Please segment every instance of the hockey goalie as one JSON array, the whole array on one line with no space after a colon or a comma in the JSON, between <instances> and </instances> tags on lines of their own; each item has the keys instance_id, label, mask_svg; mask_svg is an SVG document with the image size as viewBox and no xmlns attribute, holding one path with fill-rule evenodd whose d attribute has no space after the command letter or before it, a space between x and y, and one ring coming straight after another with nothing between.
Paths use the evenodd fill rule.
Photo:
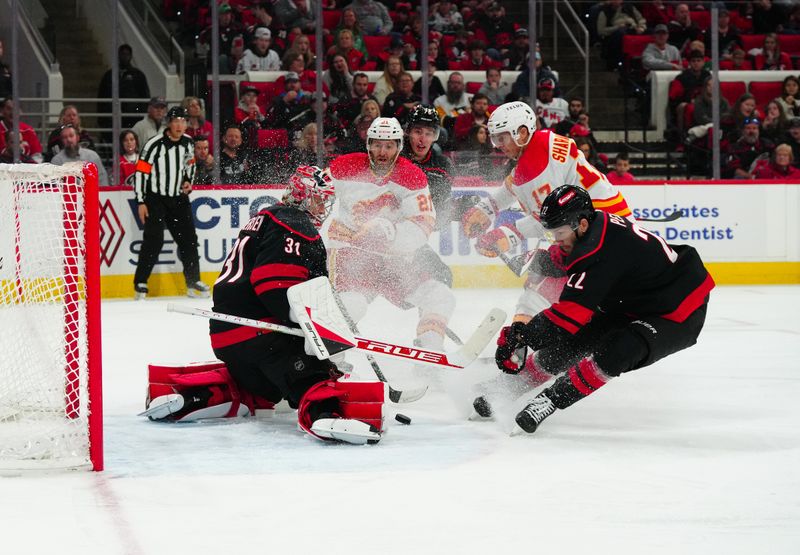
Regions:
<instances>
[{"instance_id":1,"label":"hockey goalie","mask_svg":"<svg viewBox=\"0 0 800 555\"><path fill-rule=\"evenodd\" d=\"M384 383L359 380L339 372L334 363L306 354L304 338L211 319L210 338L217 362L172 367L151 365L147 407L142 415L154 420L186 421L251 415L260 409L270 409L283 399L296 410L300 428L314 437L356 444L375 443L380 439L383 426ZM294 327L287 292L289 287L327 274L327 253L318 230L330 213L335 200L335 186L329 172L313 166L300 166L290 179L280 203L263 209L242 228L214 286L213 297L215 312Z\"/></svg>"}]
</instances>

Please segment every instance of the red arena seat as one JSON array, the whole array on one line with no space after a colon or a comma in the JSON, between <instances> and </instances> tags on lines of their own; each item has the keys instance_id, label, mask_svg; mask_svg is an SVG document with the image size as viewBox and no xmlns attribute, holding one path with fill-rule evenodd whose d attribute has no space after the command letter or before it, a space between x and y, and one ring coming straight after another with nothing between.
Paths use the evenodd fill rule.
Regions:
<instances>
[{"instance_id":1,"label":"red arena seat","mask_svg":"<svg viewBox=\"0 0 800 555\"><path fill-rule=\"evenodd\" d=\"M258 148L287 148L289 145L287 129L258 129Z\"/></svg>"},{"instance_id":2,"label":"red arena seat","mask_svg":"<svg viewBox=\"0 0 800 555\"><path fill-rule=\"evenodd\" d=\"M746 84L742 81L736 81L728 82L720 81L720 93L728 102L731 107L733 106L740 96L746 92Z\"/></svg>"},{"instance_id":3,"label":"red arena seat","mask_svg":"<svg viewBox=\"0 0 800 555\"><path fill-rule=\"evenodd\" d=\"M765 35L760 34L758 35L741 35L742 42L744 49L746 53L755 48L763 48L764 39Z\"/></svg>"},{"instance_id":4,"label":"red arena seat","mask_svg":"<svg viewBox=\"0 0 800 555\"><path fill-rule=\"evenodd\" d=\"M341 10L323 10L322 14L323 16L323 28L331 30L335 29L339 23L341 19Z\"/></svg>"},{"instance_id":5,"label":"red arena seat","mask_svg":"<svg viewBox=\"0 0 800 555\"><path fill-rule=\"evenodd\" d=\"M474 94L477 93L483 84L482 82L467 82L466 85L466 92L470 94Z\"/></svg>"},{"instance_id":6,"label":"red arena seat","mask_svg":"<svg viewBox=\"0 0 800 555\"><path fill-rule=\"evenodd\" d=\"M371 56L375 57L389 47L391 39L391 36L364 36L363 38L368 52Z\"/></svg>"},{"instance_id":7,"label":"red arena seat","mask_svg":"<svg viewBox=\"0 0 800 555\"><path fill-rule=\"evenodd\" d=\"M752 81L749 86L749 91L755 98L756 102L759 107L763 107L771 100L781 95L782 89L782 81L766 82L760 82Z\"/></svg>"}]
</instances>

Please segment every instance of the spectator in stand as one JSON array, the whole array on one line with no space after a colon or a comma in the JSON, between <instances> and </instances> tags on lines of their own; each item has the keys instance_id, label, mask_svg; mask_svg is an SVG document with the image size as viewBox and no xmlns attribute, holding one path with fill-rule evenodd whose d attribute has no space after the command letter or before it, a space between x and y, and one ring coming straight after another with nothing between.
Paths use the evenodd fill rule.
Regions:
<instances>
[{"instance_id":1,"label":"spectator in stand","mask_svg":"<svg viewBox=\"0 0 800 555\"><path fill-rule=\"evenodd\" d=\"M555 83L550 79L543 79L538 82L537 91L536 111L538 116L541 117L546 127L549 128L555 127L557 124L566 119L569 114L569 107L567 101L562 98L554 97Z\"/></svg>"},{"instance_id":2,"label":"spectator in stand","mask_svg":"<svg viewBox=\"0 0 800 555\"><path fill-rule=\"evenodd\" d=\"M453 3L448 0L441 0L433 5L430 11L429 26L434 30L443 34L454 34L458 31L464 28L463 18Z\"/></svg>"},{"instance_id":3,"label":"spectator in stand","mask_svg":"<svg viewBox=\"0 0 800 555\"><path fill-rule=\"evenodd\" d=\"M493 60L502 60L504 56L504 51L510 47L515 32L513 23L506 17L505 10L499 2L494 2L486 8L485 13L475 16L476 26L476 31L484 35L485 40L490 46L488 54Z\"/></svg>"},{"instance_id":4,"label":"spectator in stand","mask_svg":"<svg viewBox=\"0 0 800 555\"><path fill-rule=\"evenodd\" d=\"M530 98L530 68L527 64L519 74L516 80L512 86L512 96L507 100L521 100L527 102ZM549 79L555 83L555 89L554 94L559 95L558 80L555 74L551 68L543 63L540 52L537 50L535 57L536 69L536 78L540 81L545 79Z\"/></svg>"},{"instance_id":5,"label":"spectator in stand","mask_svg":"<svg viewBox=\"0 0 800 555\"><path fill-rule=\"evenodd\" d=\"M363 104L369 100L375 101L374 97L368 92L369 79L365 73L357 73L353 76L351 93L349 97L337 97L337 102L332 101L331 110L337 112L342 123L345 127L349 127L361 112ZM375 112L380 113L379 107Z\"/></svg>"},{"instance_id":6,"label":"spectator in stand","mask_svg":"<svg viewBox=\"0 0 800 555\"><path fill-rule=\"evenodd\" d=\"M569 98L568 102L568 113L566 117L553 128L556 133L564 136L568 136L573 126L579 123L579 116L584 110L584 102L582 98L577 96Z\"/></svg>"},{"instance_id":7,"label":"spectator in stand","mask_svg":"<svg viewBox=\"0 0 800 555\"><path fill-rule=\"evenodd\" d=\"M2 144L4 145L0 151L0 163L9 164L14 164L14 147L17 142L17 137L12 129L6 129L2 136L3 140ZM35 164L38 162L29 155L24 153L22 148L20 148L20 154L19 163L30 164Z\"/></svg>"},{"instance_id":8,"label":"spectator in stand","mask_svg":"<svg viewBox=\"0 0 800 555\"><path fill-rule=\"evenodd\" d=\"M213 134L213 125L205 119L205 113L201 101L198 97L188 96L182 100L181 105L186 111L187 115L187 126L185 134L194 139L199 136L207 137L212 149L213 143L210 138Z\"/></svg>"},{"instance_id":9,"label":"spectator in stand","mask_svg":"<svg viewBox=\"0 0 800 555\"><path fill-rule=\"evenodd\" d=\"M745 121L750 120L758 121L759 127L763 120L763 116L757 108L756 101L752 94L746 93L739 97L730 112L724 115L721 120L722 138L731 143L735 142L739 137Z\"/></svg>"},{"instance_id":10,"label":"spectator in stand","mask_svg":"<svg viewBox=\"0 0 800 555\"><path fill-rule=\"evenodd\" d=\"M58 123L60 124L49 134L47 145L47 149L44 155L45 162L49 162L61 149L61 126L68 124L72 124L79 134L79 143L81 147L93 150L96 150L94 140L85 129L82 129L80 116L77 109L74 105L68 104L63 107L60 113Z\"/></svg>"},{"instance_id":11,"label":"spectator in stand","mask_svg":"<svg viewBox=\"0 0 800 555\"><path fill-rule=\"evenodd\" d=\"M347 63L347 67L351 70L358 70L363 64L365 60L364 56L354 45L354 39L352 31L343 28L337 35L336 40L336 44L329 49L327 54L329 58L334 55L338 55L343 57Z\"/></svg>"},{"instance_id":12,"label":"spectator in stand","mask_svg":"<svg viewBox=\"0 0 800 555\"><path fill-rule=\"evenodd\" d=\"M2 40L0 40L0 98L10 97L12 93L12 76L10 67L2 61L4 53L4 45Z\"/></svg>"},{"instance_id":13,"label":"spectator in stand","mask_svg":"<svg viewBox=\"0 0 800 555\"><path fill-rule=\"evenodd\" d=\"M307 92L315 90L316 86L316 72L310 69L306 69L303 55L299 52L291 49L284 54L282 61L282 68L289 73L293 73L298 75L301 89ZM275 80L275 87L280 90L285 88L285 76L282 76Z\"/></svg>"},{"instance_id":14,"label":"spectator in stand","mask_svg":"<svg viewBox=\"0 0 800 555\"><path fill-rule=\"evenodd\" d=\"M51 162L54 165L62 165L68 162L77 161L82 161L94 163L98 169L98 184L102 186L106 186L110 184L106 170L98 154L93 150L80 147L79 141L80 139L77 129L71 124L62 125L60 136L61 136L62 150L54 156Z\"/></svg>"},{"instance_id":15,"label":"spectator in stand","mask_svg":"<svg viewBox=\"0 0 800 555\"><path fill-rule=\"evenodd\" d=\"M369 121L370 123L375 119L381 115L379 104L374 100L367 100L362 104L360 113L353 122L354 128L364 121Z\"/></svg>"},{"instance_id":16,"label":"spectator in stand","mask_svg":"<svg viewBox=\"0 0 800 555\"><path fill-rule=\"evenodd\" d=\"M489 106L489 100L487 96L478 92L471 98L471 111L461 114L455 120L454 131L456 147L462 147L467 141L470 130L476 126L487 126L489 116L488 112Z\"/></svg>"},{"instance_id":17,"label":"spectator in stand","mask_svg":"<svg viewBox=\"0 0 800 555\"><path fill-rule=\"evenodd\" d=\"M794 160L793 165L796 167L800 167L800 117L795 117L790 119L788 132L783 141L791 146Z\"/></svg>"},{"instance_id":18,"label":"spectator in stand","mask_svg":"<svg viewBox=\"0 0 800 555\"><path fill-rule=\"evenodd\" d=\"M732 51L730 60L720 60L720 70L732 70L749 71L753 69L753 65L746 57L746 53L742 49L737 47Z\"/></svg>"},{"instance_id":19,"label":"spectator in stand","mask_svg":"<svg viewBox=\"0 0 800 555\"><path fill-rule=\"evenodd\" d=\"M241 89L239 105L234 109L234 118L236 122L241 127L254 124L256 127L260 127L265 118L257 102L259 92L257 88L252 86L247 86Z\"/></svg>"},{"instance_id":20,"label":"spectator in stand","mask_svg":"<svg viewBox=\"0 0 800 555\"><path fill-rule=\"evenodd\" d=\"M219 54L219 71L223 74L234 74L239 59L243 55L245 28L235 19L231 6L227 3L219 5L218 12ZM210 25L199 34L197 52L206 54L210 48L213 27Z\"/></svg>"},{"instance_id":21,"label":"spectator in stand","mask_svg":"<svg viewBox=\"0 0 800 555\"><path fill-rule=\"evenodd\" d=\"M271 31L265 27L260 27L255 30L253 44L251 48L246 50L237 65L236 74L243 74L250 71L276 71L280 69L281 61L277 53L270 48L271 42Z\"/></svg>"},{"instance_id":22,"label":"spectator in stand","mask_svg":"<svg viewBox=\"0 0 800 555\"><path fill-rule=\"evenodd\" d=\"M406 69L404 58L403 41L399 36L392 36L389 45L376 55L376 60L378 67L378 69L383 70L390 57L394 56L399 58L403 64L403 68Z\"/></svg>"},{"instance_id":23,"label":"spectator in stand","mask_svg":"<svg viewBox=\"0 0 800 555\"><path fill-rule=\"evenodd\" d=\"M274 7L272 1L263 1L255 3L251 9L254 21L253 25L247 28L247 34L255 38L255 33L258 28L266 28L270 30L271 45L280 58L286 46L285 40L286 34L280 23L274 16ZM272 37L272 33L277 31L276 36Z\"/></svg>"},{"instance_id":24,"label":"spectator in stand","mask_svg":"<svg viewBox=\"0 0 800 555\"><path fill-rule=\"evenodd\" d=\"M311 122L304 126L299 137L294 143L294 147L290 154L288 166L293 169L301 165L317 165L317 150L318 132L316 122Z\"/></svg>"},{"instance_id":25,"label":"spectator in stand","mask_svg":"<svg viewBox=\"0 0 800 555\"><path fill-rule=\"evenodd\" d=\"M650 0L642 3L642 7L641 12L646 21L649 28L654 28L658 25L662 24L666 26L674 19L674 11L672 6L662 0Z\"/></svg>"},{"instance_id":26,"label":"spectator in stand","mask_svg":"<svg viewBox=\"0 0 800 555\"><path fill-rule=\"evenodd\" d=\"M430 65L434 65L437 70L447 70L449 67L449 62L441 48L439 40L433 39L429 41L428 49L429 61ZM421 55L421 46L417 53L417 58L419 59Z\"/></svg>"},{"instance_id":27,"label":"spectator in stand","mask_svg":"<svg viewBox=\"0 0 800 555\"><path fill-rule=\"evenodd\" d=\"M164 120L167 107L167 103L163 97L152 97L148 104L147 114L140 120L133 125L132 129L137 135L140 145L144 145L148 140L154 136L162 134L166 128Z\"/></svg>"},{"instance_id":28,"label":"spectator in stand","mask_svg":"<svg viewBox=\"0 0 800 555\"><path fill-rule=\"evenodd\" d=\"M43 162L42 147L35 130L31 126L21 121L22 114L20 113L19 131L21 136L20 149L20 157L26 156L31 158L37 163ZM5 149L5 132L9 130L13 130L13 115L15 107L15 103L10 96L0 100L0 150Z\"/></svg>"},{"instance_id":29,"label":"spectator in stand","mask_svg":"<svg viewBox=\"0 0 800 555\"><path fill-rule=\"evenodd\" d=\"M204 184L213 184L214 163L214 159L210 152L210 145L209 138L198 134L194 139L194 159L189 163L193 163L195 167L193 182L194 185Z\"/></svg>"},{"instance_id":30,"label":"spectator in stand","mask_svg":"<svg viewBox=\"0 0 800 555\"><path fill-rule=\"evenodd\" d=\"M340 99L346 100L352 98L353 82L354 79L350 72L346 58L339 54L334 54L329 57L328 68L323 74L322 78L323 82L329 89L331 96L330 102L335 105L339 103Z\"/></svg>"},{"instance_id":31,"label":"spectator in stand","mask_svg":"<svg viewBox=\"0 0 800 555\"><path fill-rule=\"evenodd\" d=\"M466 140L462 143L461 148L456 159L458 171L462 175L482 177L487 180L493 180L499 177L497 168L495 168L492 158L493 148L488 136L488 128L484 125L475 125L469 131Z\"/></svg>"},{"instance_id":32,"label":"spectator in stand","mask_svg":"<svg viewBox=\"0 0 800 555\"><path fill-rule=\"evenodd\" d=\"M393 117L397 119L404 126L409 113L414 107L421 102L421 97L413 92L414 79L410 73L402 72L398 78L397 87L395 91L387 96L381 113L385 117Z\"/></svg>"},{"instance_id":33,"label":"spectator in stand","mask_svg":"<svg viewBox=\"0 0 800 555\"><path fill-rule=\"evenodd\" d=\"M428 94L428 99L434 99L443 94L445 94L445 88L438 76L435 75L437 69L433 59L429 57L428 74L429 81ZM414 93L421 96L422 86L422 75L414 82Z\"/></svg>"},{"instance_id":34,"label":"spectator in stand","mask_svg":"<svg viewBox=\"0 0 800 555\"><path fill-rule=\"evenodd\" d=\"M291 50L302 55L304 60L304 68L310 70L315 67L315 63L316 57L314 53L311 49L311 45L309 37L306 35L300 34L295 36L291 44Z\"/></svg>"},{"instance_id":35,"label":"spectator in stand","mask_svg":"<svg viewBox=\"0 0 800 555\"><path fill-rule=\"evenodd\" d=\"M315 29L316 0L277 0L274 4L275 15L286 28L299 27L303 33L313 33Z\"/></svg>"},{"instance_id":36,"label":"spectator in stand","mask_svg":"<svg viewBox=\"0 0 800 555\"><path fill-rule=\"evenodd\" d=\"M792 63L789 55L781 50L778 35L775 33L769 33L765 35L763 47L761 53L756 55L754 61L755 70L777 70L779 71L792 69Z\"/></svg>"},{"instance_id":37,"label":"spectator in stand","mask_svg":"<svg viewBox=\"0 0 800 555\"><path fill-rule=\"evenodd\" d=\"M765 115L762 124L762 128L761 135L776 144L780 142L786 134L789 127L789 119L786 115L781 104L775 100L771 100L765 107Z\"/></svg>"},{"instance_id":38,"label":"spectator in stand","mask_svg":"<svg viewBox=\"0 0 800 555\"><path fill-rule=\"evenodd\" d=\"M132 65L132 47L127 44L121 44L118 49L119 87L119 98L138 98L145 99L151 96L147 79L144 73ZM112 72L110 68L103 76L98 87L97 98L112 98ZM145 113L148 107L142 102L126 102L119 105L122 113ZM137 116L123 116L120 125L124 128L131 128L138 120ZM103 102L97 104L97 111L104 114L110 114L112 104ZM98 122L100 127L110 128L112 124L111 117L99 117ZM110 135L104 135L110 140Z\"/></svg>"},{"instance_id":39,"label":"spectator in stand","mask_svg":"<svg viewBox=\"0 0 800 555\"><path fill-rule=\"evenodd\" d=\"M400 57L396 56L390 56L387 61L382 75L377 79L373 94L380 105L383 104L387 96L392 93L395 89L399 75L404 72L404 69Z\"/></svg>"},{"instance_id":40,"label":"spectator in stand","mask_svg":"<svg viewBox=\"0 0 800 555\"><path fill-rule=\"evenodd\" d=\"M591 141L586 137L577 136L574 140L578 148L584 155L587 161L601 173L605 174L609 171L606 162L597 152Z\"/></svg>"},{"instance_id":41,"label":"spectator in stand","mask_svg":"<svg viewBox=\"0 0 800 555\"><path fill-rule=\"evenodd\" d=\"M448 79L445 94L438 97L434 100L433 104L441 118L450 117L456 117L470 110L470 102L472 95L465 92L465 84L463 76L460 72L455 71L450 74Z\"/></svg>"},{"instance_id":42,"label":"spectator in stand","mask_svg":"<svg viewBox=\"0 0 800 555\"><path fill-rule=\"evenodd\" d=\"M683 132L684 122L684 112L688 104L702 91L703 85L710 74L707 70L703 69L704 63L704 57L701 51L693 50L689 56L689 67L678 75L671 83L669 89L669 99L668 103L671 115L679 132Z\"/></svg>"},{"instance_id":43,"label":"spectator in stand","mask_svg":"<svg viewBox=\"0 0 800 555\"><path fill-rule=\"evenodd\" d=\"M795 76L787 76L783 81L781 96L775 99L781 104L788 118L800 116L800 79Z\"/></svg>"},{"instance_id":44,"label":"spectator in stand","mask_svg":"<svg viewBox=\"0 0 800 555\"><path fill-rule=\"evenodd\" d=\"M752 13L753 31L754 34L760 34L771 33L776 31L780 32L787 18L787 13L781 1L776 2L772 0L753 0L752 5L753 9ZM786 3L787 6L791 3Z\"/></svg>"},{"instance_id":45,"label":"spectator in stand","mask_svg":"<svg viewBox=\"0 0 800 555\"><path fill-rule=\"evenodd\" d=\"M367 137L367 132L374 118L366 117L362 118L359 116L354 123L346 139L337 144L337 152L343 154L357 152L363 152Z\"/></svg>"},{"instance_id":46,"label":"spectator in stand","mask_svg":"<svg viewBox=\"0 0 800 555\"><path fill-rule=\"evenodd\" d=\"M691 126L687 132L687 137L689 142L693 142L706 136L713 123L713 97L712 93L713 83L713 78L710 74L704 82L703 88L702 92L695 97L692 102L693 106ZM730 112L730 106L724 96L720 95L719 100L719 113L721 117Z\"/></svg>"},{"instance_id":47,"label":"spectator in stand","mask_svg":"<svg viewBox=\"0 0 800 555\"><path fill-rule=\"evenodd\" d=\"M800 34L800 4L797 4L791 7L786 23L785 21L782 27L781 34L791 34L795 35ZM794 157L796 166L800 161L797 157Z\"/></svg>"},{"instance_id":48,"label":"spectator in stand","mask_svg":"<svg viewBox=\"0 0 800 555\"><path fill-rule=\"evenodd\" d=\"M119 161L119 169L120 185L124 185L132 187L134 184L133 177L135 173L141 147L138 141L138 137L132 130L128 130L122 131L119 137L120 156Z\"/></svg>"},{"instance_id":49,"label":"spectator in stand","mask_svg":"<svg viewBox=\"0 0 800 555\"><path fill-rule=\"evenodd\" d=\"M399 39L402 44L402 49L401 60L405 68L409 70L414 70L418 69L417 51L413 43L402 42L402 39Z\"/></svg>"},{"instance_id":50,"label":"spectator in stand","mask_svg":"<svg viewBox=\"0 0 800 555\"><path fill-rule=\"evenodd\" d=\"M792 147L787 144L780 144L774 150L771 156L766 159L757 160L753 173L753 179L786 180L800 180L800 169L794 167L794 159Z\"/></svg>"},{"instance_id":51,"label":"spectator in stand","mask_svg":"<svg viewBox=\"0 0 800 555\"><path fill-rule=\"evenodd\" d=\"M385 5L380 2L373 0L355 0L343 9L352 9L355 13L358 20L365 35L371 36L382 35L388 35L393 29L393 22Z\"/></svg>"},{"instance_id":52,"label":"spectator in stand","mask_svg":"<svg viewBox=\"0 0 800 555\"><path fill-rule=\"evenodd\" d=\"M647 71L658 70L682 70L683 67L680 53L676 47L668 43L669 30L667 26L663 24L657 24L654 30L654 42L647 45L643 52L642 59L642 65Z\"/></svg>"},{"instance_id":53,"label":"spectator in stand","mask_svg":"<svg viewBox=\"0 0 800 555\"><path fill-rule=\"evenodd\" d=\"M297 120L308 108L311 101L311 95L302 90L299 75L293 72L288 72L284 79L284 91L274 99L268 111L266 118L267 127L277 129L282 128L287 129L290 137L303 126Z\"/></svg>"},{"instance_id":54,"label":"spectator in stand","mask_svg":"<svg viewBox=\"0 0 800 555\"><path fill-rule=\"evenodd\" d=\"M497 68L490 68L486 70L486 80L480 88L478 92L484 95L488 98L490 105L499 105L504 103L507 95L511 92L511 85L507 82L502 80L501 70Z\"/></svg>"},{"instance_id":55,"label":"spectator in stand","mask_svg":"<svg viewBox=\"0 0 800 555\"><path fill-rule=\"evenodd\" d=\"M338 26L334 31L334 42L337 42L339 33L344 30L350 30L353 40L353 47L361 53L364 61L369 60L370 54L367 50L359 22L355 12L351 7L347 7L342 12L341 19Z\"/></svg>"},{"instance_id":56,"label":"spectator in stand","mask_svg":"<svg viewBox=\"0 0 800 555\"><path fill-rule=\"evenodd\" d=\"M509 49L504 53L503 60L503 68L511 70L520 70L526 65L529 58L529 42L528 29L521 27L515 31L513 41Z\"/></svg>"},{"instance_id":57,"label":"spectator in stand","mask_svg":"<svg viewBox=\"0 0 800 555\"><path fill-rule=\"evenodd\" d=\"M594 149L597 149L597 141L592 132L589 121L589 113L584 110L578 115L578 121L569 130L567 135L571 138L575 139L579 137L587 139L591 144Z\"/></svg>"},{"instance_id":58,"label":"spectator in stand","mask_svg":"<svg viewBox=\"0 0 800 555\"><path fill-rule=\"evenodd\" d=\"M219 163L221 184L248 184L253 182L253 171L255 167L249 151L244 145L242 131L236 124L231 123L226 126L222 139L222 146Z\"/></svg>"},{"instance_id":59,"label":"spectator in stand","mask_svg":"<svg viewBox=\"0 0 800 555\"><path fill-rule=\"evenodd\" d=\"M604 8L600 11L597 21L597 31L602 43L602 55L606 62L607 69L612 70L619 66L623 60L622 46L623 38L626 34L643 34L647 27L647 23L641 14L630 1L620 0L608 0Z\"/></svg>"},{"instance_id":60,"label":"spectator in stand","mask_svg":"<svg viewBox=\"0 0 800 555\"><path fill-rule=\"evenodd\" d=\"M684 53L691 50L690 43L701 38L703 33L691 20L691 13L688 4L681 3L676 5L673 19L668 23L669 39L669 43L678 48L679 52Z\"/></svg>"},{"instance_id":61,"label":"spectator in stand","mask_svg":"<svg viewBox=\"0 0 800 555\"><path fill-rule=\"evenodd\" d=\"M743 43L740 34L730 23L730 15L728 10L723 8L718 10L718 43L720 60L727 60L731 59L733 50L737 48L744 49ZM705 38L706 51L711 53L712 49L711 44L712 33L708 32Z\"/></svg>"},{"instance_id":62,"label":"spectator in stand","mask_svg":"<svg viewBox=\"0 0 800 555\"><path fill-rule=\"evenodd\" d=\"M467 56L460 63L460 70L465 71L474 71L485 70L492 67L498 67L500 64L494 61L485 54L486 46L484 42L479 40L473 40L468 44L467 51Z\"/></svg>"},{"instance_id":63,"label":"spectator in stand","mask_svg":"<svg viewBox=\"0 0 800 555\"><path fill-rule=\"evenodd\" d=\"M619 185L635 183L636 179L630 172L630 166L628 154L625 152L619 152L614 160L614 169L606 174L607 177L611 184L615 185Z\"/></svg>"},{"instance_id":64,"label":"spectator in stand","mask_svg":"<svg viewBox=\"0 0 800 555\"><path fill-rule=\"evenodd\" d=\"M771 153L775 145L770 141L761 137L760 132L761 121L758 117L745 118L742 125L741 136L734 142L725 142L723 149L725 161L722 170L722 178L748 179L752 178L752 165L760 155Z\"/></svg>"}]
</instances>

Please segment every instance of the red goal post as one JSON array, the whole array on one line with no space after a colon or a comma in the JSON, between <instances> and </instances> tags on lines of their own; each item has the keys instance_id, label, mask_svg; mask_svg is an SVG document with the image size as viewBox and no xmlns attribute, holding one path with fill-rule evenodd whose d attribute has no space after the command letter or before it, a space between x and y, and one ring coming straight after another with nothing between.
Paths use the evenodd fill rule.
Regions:
<instances>
[{"instance_id":1,"label":"red goal post","mask_svg":"<svg viewBox=\"0 0 800 555\"><path fill-rule=\"evenodd\" d=\"M103 469L102 378L99 249L100 231L97 168L93 164L73 163L62 166L22 164L14 165L0 164L0 320L3 324L0 334L0 473L71 468Z\"/></svg>"}]
</instances>

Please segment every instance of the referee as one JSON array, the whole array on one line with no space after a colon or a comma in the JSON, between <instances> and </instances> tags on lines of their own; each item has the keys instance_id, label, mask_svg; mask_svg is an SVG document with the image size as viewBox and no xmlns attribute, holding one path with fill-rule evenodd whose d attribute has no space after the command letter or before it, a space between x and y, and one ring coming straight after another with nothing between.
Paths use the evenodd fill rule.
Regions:
<instances>
[{"instance_id":1,"label":"referee","mask_svg":"<svg viewBox=\"0 0 800 555\"><path fill-rule=\"evenodd\" d=\"M194 170L193 157L193 140L185 134L187 126L187 111L181 107L172 107L167 114L167 127L163 134L152 137L143 147L136 168L134 189L138 206L138 216L144 227L142 243L134 279L135 299L144 299L148 292L147 282L163 245L165 225L178 246L178 256L182 263L189 297L209 297L210 287L200 280L198 242L189 199Z\"/></svg>"}]
</instances>

